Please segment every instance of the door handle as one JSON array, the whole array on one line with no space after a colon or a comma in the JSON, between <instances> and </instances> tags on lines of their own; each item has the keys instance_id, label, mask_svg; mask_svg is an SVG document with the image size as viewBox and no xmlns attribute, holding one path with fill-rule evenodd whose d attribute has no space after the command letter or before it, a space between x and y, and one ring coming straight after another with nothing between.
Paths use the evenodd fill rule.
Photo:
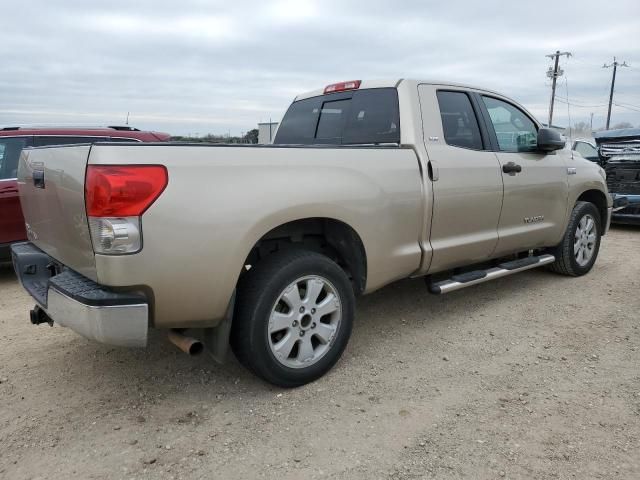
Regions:
<instances>
[{"instance_id":1,"label":"door handle","mask_svg":"<svg viewBox=\"0 0 640 480\"><path fill-rule=\"evenodd\" d=\"M32 174L33 182L33 183L36 188L40 188L45 189L44 170L34 170Z\"/></svg>"},{"instance_id":2,"label":"door handle","mask_svg":"<svg viewBox=\"0 0 640 480\"><path fill-rule=\"evenodd\" d=\"M521 173L522 169L521 165L517 164L513 162L509 162L505 164L504 164L502 168L503 172L513 176L517 173Z\"/></svg>"}]
</instances>

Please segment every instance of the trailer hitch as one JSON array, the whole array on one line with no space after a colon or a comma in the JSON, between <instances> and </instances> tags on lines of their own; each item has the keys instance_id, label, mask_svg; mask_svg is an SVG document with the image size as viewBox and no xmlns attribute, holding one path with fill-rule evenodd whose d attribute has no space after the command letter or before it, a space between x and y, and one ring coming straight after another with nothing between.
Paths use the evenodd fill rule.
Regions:
<instances>
[{"instance_id":1,"label":"trailer hitch","mask_svg":"<svg viewBox=\"0 0 640 480\"><path fill-rule=\"evenodd\" d=\"M40 306L36 305L30 312L30 320L33 325L39 325L45 323L49 324L50 327L53 327L53 320Z\"/></svg>"}]
</instances>

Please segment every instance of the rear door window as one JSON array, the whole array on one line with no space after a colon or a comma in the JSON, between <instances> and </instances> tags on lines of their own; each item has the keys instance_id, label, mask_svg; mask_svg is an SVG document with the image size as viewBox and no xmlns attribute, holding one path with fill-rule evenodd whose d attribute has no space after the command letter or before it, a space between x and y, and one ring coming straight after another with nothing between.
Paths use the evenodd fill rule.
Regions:
<instances>
[{"instance_id":1,"label":"rear door window","mask_svg":"<svg viewBox=\"0 0 640 480\"><path fill-rule=\"evenodd\" d=\"M0 180L15 179L17 176L17 171L20 154L23 148L30 146L31 141L31 137L0 137Z\"/></svg>"},{"instance_id":2,"label":"rear door window","mask_svg":"<svg viewBox=\"0 0 640 480\"><path fill-rule=\"evenodd\" d=\"M400 143L400 127L397 91L393 88L360 90L320 96L294 102L288 110L277 132L274 144L325 144L342 145L396 143Z\"/></svg>"},{"instance_id":3,"label":"rear door window","mask_svg":"<svg viewBox=\"0 0 640 480\"><path fill-rule=\"evenodd\" d=\"M483 142L476 115L473 108L469 97L467 93L456 91L438 91L437 96L445 140L448 145L459 147L479 150L483 149Z\"/></svg>"}]
</instances>

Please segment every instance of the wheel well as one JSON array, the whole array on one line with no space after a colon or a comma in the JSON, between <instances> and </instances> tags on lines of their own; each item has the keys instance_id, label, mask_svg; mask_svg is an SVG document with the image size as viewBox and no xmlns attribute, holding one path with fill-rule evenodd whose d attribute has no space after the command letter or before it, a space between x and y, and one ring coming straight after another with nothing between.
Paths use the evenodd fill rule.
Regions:
<instances>
[{"instance_id":1,"label":"wheel well","mask_svg":"<svg viewBox=\"0 0 640 480\"><path fill-rule=\"evenodd\" d=\"M584 192L578 197L577 201L584 201L589 202L595 205L599 212L601 218L601 222L606 222L607 216L607 202L605 194L599 190L589 190Z\"/></svg>"},{"instance_id":2,"label":"wheel well","mask_svg":"<svg viewBox=\"0 0 640 480\"><path fill-rule=\"evenodd\" d=\"M365 290L367 272L366 255L363 244L357 232L348 225L338 220L327 218L307 218L290 222L279 226L266 233L252 248L245 263L246 266L253 266L269 255L287 248L302 248L324 254L336 262L343 269L350 279L356 294L361 294Z\"/></svg>"}]
</instances>

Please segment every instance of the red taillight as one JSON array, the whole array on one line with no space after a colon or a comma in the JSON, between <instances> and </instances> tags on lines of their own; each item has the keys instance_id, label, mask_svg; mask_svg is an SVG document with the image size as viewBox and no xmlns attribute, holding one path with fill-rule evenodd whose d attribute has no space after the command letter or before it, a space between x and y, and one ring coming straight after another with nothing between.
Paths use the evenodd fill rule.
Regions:
<instances>
[{"instance_id":1,"label":"red taillight","mask_svg":"<svg viewBox=\"0 0 640 480\"><path fill-rule=\"evenodd\" d=\"M361 84L361 80L352 80L354 81L349 81L328 85L324 90L324 94L337 92L350 90L354 90L359 88Z\"/></svg>"},{"instance_id":2,"label":"red taillight","mask_svg":"<svg viewBox=\"0 0 640 480\"><path fill-rule=\"evenodd\" d=\"M165 167L158 165L137 165L133 166L103 165L88 165L85 184L86 209L88 217L117 217L140 216L159 196L168 184L168 175Z\"/></svg>"}]
</instances>

